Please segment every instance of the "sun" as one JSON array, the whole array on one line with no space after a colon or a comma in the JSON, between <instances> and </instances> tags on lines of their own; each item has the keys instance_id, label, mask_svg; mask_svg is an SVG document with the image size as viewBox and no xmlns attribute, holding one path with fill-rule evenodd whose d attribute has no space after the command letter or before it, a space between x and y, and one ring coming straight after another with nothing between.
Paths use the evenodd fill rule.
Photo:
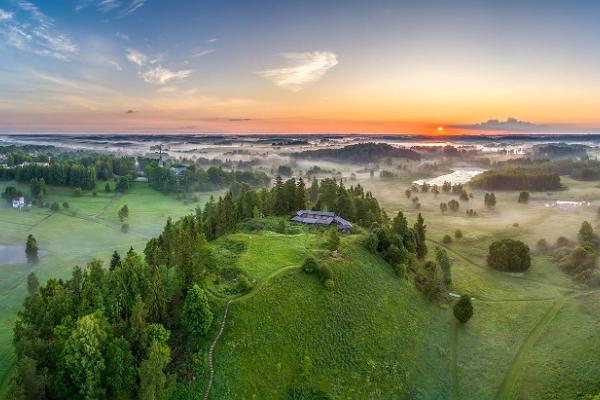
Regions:
<instances>
[{"instance_id":1,"label":"sun","mask_svg":"<svg viewBox=\"0 0 600 400\"><path fill-rule=\"evenodd\" d=\"M438 132L443 132L444 130L445 129L441 126L438 126L437 129Z\"/></svg>"}]
</instances>

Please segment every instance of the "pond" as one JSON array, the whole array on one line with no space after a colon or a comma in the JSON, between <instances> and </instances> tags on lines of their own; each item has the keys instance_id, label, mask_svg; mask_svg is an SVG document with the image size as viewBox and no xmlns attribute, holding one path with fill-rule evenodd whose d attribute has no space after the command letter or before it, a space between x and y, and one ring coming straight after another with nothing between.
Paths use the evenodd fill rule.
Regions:
<instances>
[{"instance_id":1,"label":"pond","mask_svg":"<svg viewBox=\"0 0 600 400\"><path fill-rule=\"evenodd\" d=\"M23 263L27 262L25 251L25 246L19 245L4 245L0 244L0 265L5 264L12 264ZM40 249L38 253L41 258L48 253Z\"/></svg>"},{"instance_id":2,"label":"pond","mask_svg":"<svg viewBox=\"0 0 600 400\"><path fill-rule=\"evenodd\" d=\"M451 173L432 178L416 180L417 181L412 182L417 185L421 185L426 182L429 185L436 185L440 187L445 183L443 182L449 182L453 185L459 184L463 184L468 182L474 177L486 171L485 169L471 168L473 169L460 169L456 170Z\"/></svg>"}]
</instances>

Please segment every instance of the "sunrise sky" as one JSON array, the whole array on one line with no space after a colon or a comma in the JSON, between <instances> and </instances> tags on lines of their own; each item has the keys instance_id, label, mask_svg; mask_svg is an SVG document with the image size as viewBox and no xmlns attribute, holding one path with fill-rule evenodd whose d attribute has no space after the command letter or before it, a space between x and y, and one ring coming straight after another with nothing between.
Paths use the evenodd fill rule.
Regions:
<instances>
[{"instance_id":1,"label":"sunrise sky","mask_svg":"<svg viewBox=\"0 0 600 400\"><path fill-rule=\"evenodd\" d=\"M42 132L303 133L320 132L353 133L470 133L494 131L498 129L550 132L600 132L600 1L350 1L250 1L82 0L24 1L0 0L0 132ZM535 123L477 125L490 119L505 120L508 116Z\"/></svg>"}]
</instances>

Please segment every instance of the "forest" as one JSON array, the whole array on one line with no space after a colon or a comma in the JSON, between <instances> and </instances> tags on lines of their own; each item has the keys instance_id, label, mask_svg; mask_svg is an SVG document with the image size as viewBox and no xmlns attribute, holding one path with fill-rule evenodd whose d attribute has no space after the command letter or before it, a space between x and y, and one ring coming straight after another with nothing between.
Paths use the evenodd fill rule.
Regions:
<instances>
[{"instance_id":1,"label":"forest","mask_svg":"<svg viewBox=\"0 0 600 400\"><path fill-rule=\"evenodd\" d=\"M364 163L377 161L384 157L395 158L403 158L411 160L421 160L420 154L415 151L405 148L395 147L386 143L373 143L369 142L350 145L340 148L325 148L317 150L311 150L292 154L294 157L303 158L315 159L332 160L344 162L351 162Z\"/></svg>"}]
</instances>

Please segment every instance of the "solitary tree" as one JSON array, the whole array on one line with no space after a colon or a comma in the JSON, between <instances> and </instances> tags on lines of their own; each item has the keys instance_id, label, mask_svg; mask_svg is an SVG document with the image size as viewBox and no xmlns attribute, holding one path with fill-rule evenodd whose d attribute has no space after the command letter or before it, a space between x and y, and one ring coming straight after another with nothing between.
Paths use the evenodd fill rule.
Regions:
<instances>
[{"instance_id":1,"label":"solitary tree","mask_svg":"<svg viewBox=\"0 0 600 400\"><path fill-rule=\"evenodd\" d=\"M493 268L501 271L518 272L522 272L528 269L531 265L530 250L526 244L518 240L506 239L493 242L490 246L487 261L488 265Z\"/></svg>"},{"instance_id":2,"label":"solitary tree","mask_svg":"<svg viewBox=\"0 0 600 400\"><path fill-rule=\"evenodd\" d=\"M447 288L451 283L452 279L451 278L451 263L446 250L438 247L436 249L436 261L442 273L442 281Z\"/></svg>"},{"instance_id":3,"label":"solitary tree","mask_svg":"<svg viewBox=\"0 0 600 400\"><path fill-rule=\"evenodd\" d=\"M56 212L60 210L60 206L58 202L56 202L56 201L52 203L50 209L52 212Z\"/></svg>"},{"instance_id":4,"label":"solitary tree","mask_svg":"<svg viewBox=\"0 0 600 400\"><path fill-rule=\"evenodd\" d=\"M519 195L518 200L519 203L528 203L530 196L529 192L525 191L521 191Z\"/></svg>"},{"instance_id":5,"label":"solitary tree","mask_svg":"<svg viewBox=\"0 0 600 400\"><path fill-rule=\"evenodd\" d=\"M27 259L30 263L33 263L38 261L38 249L37 242L33 235L29 234L27 238L25 251Z\"/></svg>"},{"instance_id":6,"label":"solitary tree","mask_svg":"<svg viewBox=\"0 0 600 400\"><path fill-rule=\"evenodd\" d=\"M427 253L427 246L425 242L426 238L426 226L424 223L424 219L420 212L418 215L417 221L414 226L414 230L416 235L416 252L418 258L424 258Z\"/></svg>"},{"instance_id":7,"label":"solitary tree","mask_svg":"<svg viewBox=\"0 0 600 400\"><path fill-rule=\"evenodd\" d=\"M473 308L471 300L468 295L463 295L455 305L454 304L453 311L454 315L461 323L465 323L472 317L473 313Z\"/></svg>"},{"instance_id":8,"label":"solitary tree","mask_svg":"<svg viewBox=\"0 0 600 400\"><path fill-rule=\"evenodd\" d=\"M202 336L207 333L212 323L213 318L213 314L208 303L208 299L203 289L202 289L195 283L188 291L183 307L182 314L182 324L189 332L195 335Z\"/></svg>"},{"instance_id":9,"label":"solitary tree","mask_svg":"<svg viewBox=\"0 0 600 400\"><path fill-rule=\"evenodd\" d=\"M124 220L128 218L129 214L129 210L127 205L125 204L119 209L118 214L118 215L120 222L124 222Z\"/></svg>"}]
</instances>

